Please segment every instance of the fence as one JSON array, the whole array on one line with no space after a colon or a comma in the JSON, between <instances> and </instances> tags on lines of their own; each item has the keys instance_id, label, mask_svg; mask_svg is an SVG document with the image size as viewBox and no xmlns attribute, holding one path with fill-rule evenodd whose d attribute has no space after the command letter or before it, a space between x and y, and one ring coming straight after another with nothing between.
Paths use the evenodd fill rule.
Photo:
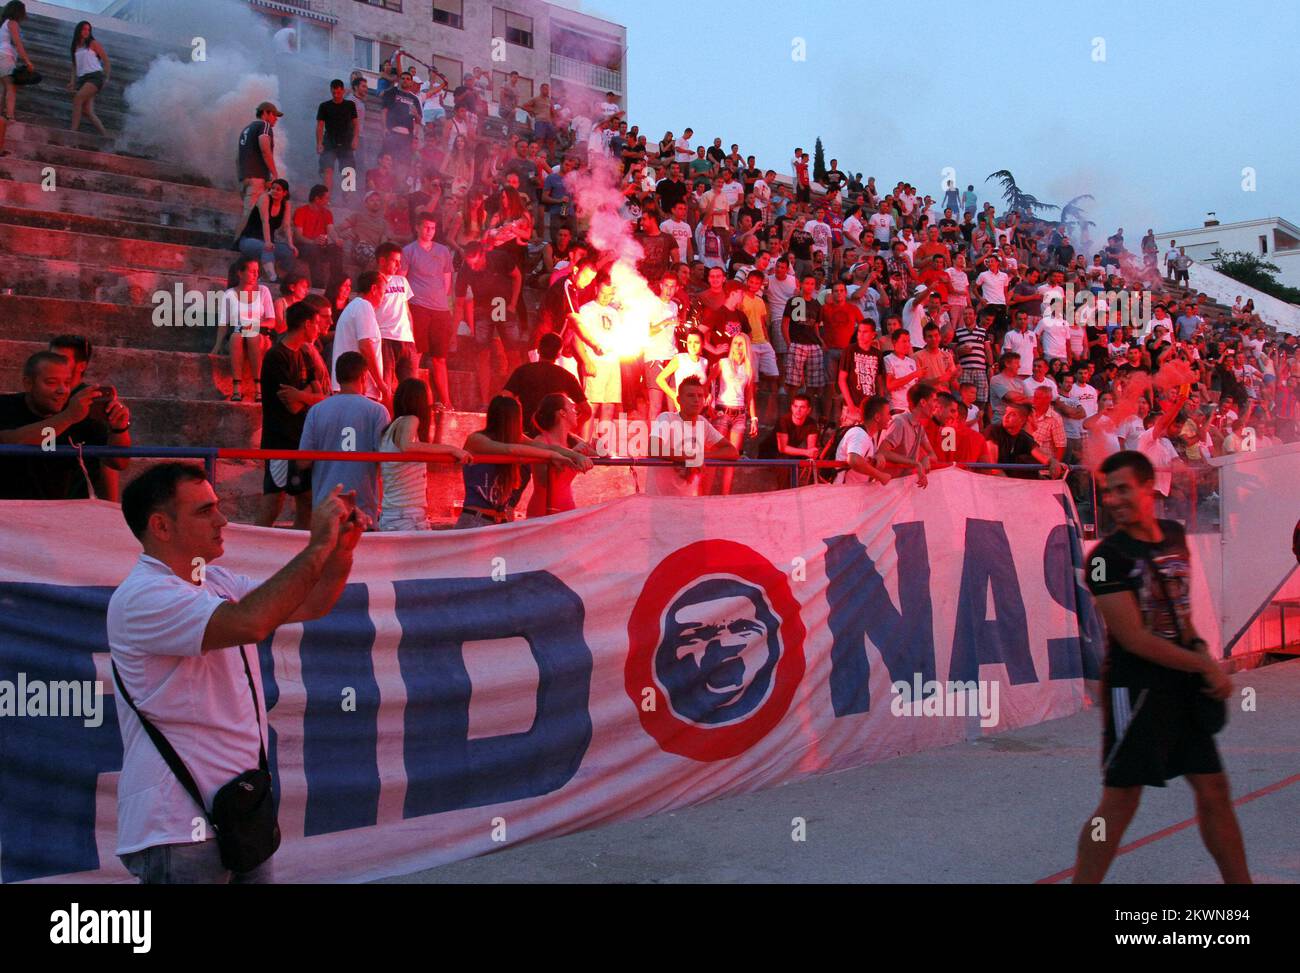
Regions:
<instances>
[{"instance_id":1,"label":"fence","mask_svg":"<svg viewBox=\"0 0 1300 973\"><path fill-rule=\"evenodd\" d=\"M307 451L225 447L111 446L56 446L48 450L40 446L0 444L0 455L191 460L203 461L209 480L217 486L217 460L280 460L370 462L421 462L427 464L454 465L453 458L412 453ZM1162 502L1161 515L1184 523L1190 533L1219 531L1220 511L1217 468L1207 466L1170 469L1171 481L1170 496ZM790 487L798 488L802 472L830 469L847 469L848 463L829 460L797 459L741 459L732 460L706 459L700 462L703 467L726 468L784 468L790 471ZM1081 480L1086 471L1076 470L1069 475L1076 478L1073 492L1087 535L1103 532L1111 525L1099 501L1095 477L1088 476L1086 484ZM675 460L650 457L610 457L591 457L595 466L634 468L675 466ZM961 463L956 465L972 471L1041 472L1048 467L1038 464ZM521 462L497 455L474 456L472 462L504 464Z\"/></svg>"}]
</instances>

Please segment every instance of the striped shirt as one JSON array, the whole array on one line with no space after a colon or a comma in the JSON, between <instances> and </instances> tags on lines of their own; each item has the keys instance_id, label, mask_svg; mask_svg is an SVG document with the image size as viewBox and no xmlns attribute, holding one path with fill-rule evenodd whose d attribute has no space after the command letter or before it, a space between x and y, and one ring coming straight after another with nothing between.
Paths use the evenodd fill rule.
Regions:
<instances>
[{"instance_id":1,"label":"striped shirt","mask_svg":"<svg viewBox=\"0 0 1300 973\"><path fill-rule=\"evenodd\" d=\"M959 364L964 369L987 369L991 366L987 359L986 346L988 339L987 329L976 325L971 327L959 327L954 331L953 341L959 356Z\"/></svg>"}]
</instances>

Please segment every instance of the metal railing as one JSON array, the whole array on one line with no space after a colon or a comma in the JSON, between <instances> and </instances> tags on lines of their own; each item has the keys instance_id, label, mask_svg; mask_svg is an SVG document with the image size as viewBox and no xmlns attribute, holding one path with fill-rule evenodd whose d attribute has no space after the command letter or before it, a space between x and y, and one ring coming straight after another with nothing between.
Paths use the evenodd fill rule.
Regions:
<instances>
[{"instance_id":1,"label":"metal railing","mask_svg":"<svg viewBox=\"0 0 1300 973\"><path fill-rule=\"evenodd\" d=\"M550 69L552 77L563 80L574 81L596 90L605 91L612 91L617 94L623 94L623 77L621 72L565 56L561 54L550 53Z\"/></svg>"},{"instance_id":2,"label":"metal railing","mask_svg":"<svg viewBox=\"0 0 1300 973\"><path fill-rule=\"evenodd\" d=\"M396 462L417 462L451 467L457 465L453 457L416 453L340 451L270 450L260 448L144 446L77 446L59 445L49 449L34 445L0 444L0 456L35 456L47 458L107 458L200 460L215 489L218 475L218 460L262 461L267 460L328 461L385 463ZM1162 502L1159 515L1183 522L1190 533L1219 531L1221 516L1217 468L1207 466L1171 470L1170 498ZM789 470L791 488L799 488L801 474L848 469L846 461L795 458L741 459L702 459L698 465L703 468L773 468ZM1093 525L1099 534L1110 524L1099 502L1095 477L1089 475L1086 487L1070 480L1088 471L1075 469L1067 478L1084 526ZM680 466L682 461L652 457L591 456L594 466L633 468ZM1003 464L978 462L945 464L937 469L955 465L972 471L1041 472L1048 468L1041 464ZM472 456L474 463L536 465L538 461L523 461L500 455Z\"/></svg>"}]
</instances>

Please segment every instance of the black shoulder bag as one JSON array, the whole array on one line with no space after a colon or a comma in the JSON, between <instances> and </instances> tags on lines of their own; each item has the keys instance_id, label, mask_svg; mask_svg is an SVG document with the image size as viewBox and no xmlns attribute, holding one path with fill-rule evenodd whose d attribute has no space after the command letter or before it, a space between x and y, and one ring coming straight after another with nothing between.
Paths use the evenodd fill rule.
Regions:
<instances>
[{"instance_id":1,"label":"black shoulder bag","mask_svg":"<svg viewBox=\"0 0 1300 973\"><path fill-rule=\"evenodd\" d=\"M1192 704L1194 723L1202 730L1213 735L1218 733L1225 727L1228 720L1228 713L1226 701L1212 698L1200 690L1204 687L1198 686ZM1152 565L1154 583L1169 614L1176 633L1178 644L1194 652L1184 642L1184 635L1174 603L1168 592L1163 578L1156 567Z\"/></svg>"},{"instance_id":2,"label":"black shoulder bag","mask_svg":"<svg viewBox=\"0 0 1300 973\"><path fill-rule=\"evenodd\" d=\"M234 873L250 872L271 857L280 845L281 835L273 799L272 782L262 738L258 699L245 652L242 645L239 650L252 695L259 736L259 767L241 774L217 790L210 811L206 808L196 782L175 750L152 722L141 713L127 692L115 664L113 670L118 692L136 714L145 730L174 774L205 814L215 833L222 864Z\"/></svg>"}]
</instances>

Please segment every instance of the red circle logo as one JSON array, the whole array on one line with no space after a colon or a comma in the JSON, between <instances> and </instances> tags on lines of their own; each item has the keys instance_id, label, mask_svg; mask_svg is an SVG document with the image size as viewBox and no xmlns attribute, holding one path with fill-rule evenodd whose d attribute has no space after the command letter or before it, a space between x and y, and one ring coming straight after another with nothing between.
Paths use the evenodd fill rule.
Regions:
<instances>
[{"instance_id":1,"label":"red circle logo","mask_svg":"<svg viewBox=\"0 0 1300 973\"><path fill-rule=\"evenodd\" d=\"M732 541L706 539L669 554L650 574L628 620L629 652L625 668L625 687L646 732L655 738L662 750L704 762L740 755L770 731L786 714L805 669L804 642L806 632L786 575L752 548Z\"/></svg>"}]
</instances>

